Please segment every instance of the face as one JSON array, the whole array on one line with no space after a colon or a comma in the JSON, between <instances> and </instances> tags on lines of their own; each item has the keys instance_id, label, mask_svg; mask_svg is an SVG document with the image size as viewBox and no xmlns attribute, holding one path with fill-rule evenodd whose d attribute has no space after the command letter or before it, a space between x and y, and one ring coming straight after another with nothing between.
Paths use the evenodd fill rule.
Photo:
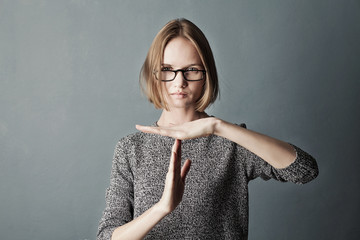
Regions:
<instances>
[{"instance_id":1,"label":"face","mask_svg":"<svg viewBox=\"0 0 360 240\"><path fill-rule=\"evenodd\" d=\"M186 81L183 76L182 72L178 72L174 80L169 82L162 82L163 89L166 95L165 98L170 110L173 108L178 108L195 109L196 102L201 97L205 79L198 81ZM161 68L165 70L192 69L204 70L200 57L196 49L190 41L182 37L178 37L171 40L164 49L164 53L163 62Z\"/></svg>"}]
</instances>

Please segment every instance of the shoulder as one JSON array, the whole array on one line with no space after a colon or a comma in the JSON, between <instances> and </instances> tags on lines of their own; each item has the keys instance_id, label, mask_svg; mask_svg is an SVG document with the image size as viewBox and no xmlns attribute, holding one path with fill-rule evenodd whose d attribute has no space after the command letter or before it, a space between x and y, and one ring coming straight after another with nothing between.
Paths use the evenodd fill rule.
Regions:
<instances>
[{"instance_id":1,"label":"shoulder","mask_svg":"<svg viewBox=\"0 0 360 240\"><path fill-rule=\"evenodd\" d=\"M115 147L114 154L114 159L127 158L133 158L130 156L134 156L138 150L142 147L144 142L146 142L146 138L147 138L146 134L145 134L141 132L137 132L125 136L119 139Z\"/></svg>"},{"instance_id":2,"label":"shoulder","mask_svg":"<svg viewBox=\"0 0 360 240\"><path fill-rule=\"evenodd\" d=\"M124 144L124 145L136 143L140 141L142 141L148 136L142 132L134 132L136 133L132 133L119 139L118 143L120 144Z\"/></svg>"},{"instance_id":3,"label":"shoulder","mask_svg":"<svg viewBox=\"0 0 360 240\"><path fill-rule=\"evenodd\" d=\"M136 133L132 133L119 139L116 145L116 149L130 149L137 145L140 145L147 141L148 140L145 140L149 138L148 134L147 134L140 132L134 132Z\"/></svg>"},{"instance_id":4,"label":"shoulder","mask_svg":"<svg viewBox=\"0 0 360 240\"><path fill-rule=\"evenodd\" d=\"M137 149L144 149L142 148L148 149L160 144L163 145L168 143L168 142L172 143L173 142L170 137L166 137L154 134L145 133L141 132L137 132L130 134L121 138L118 142L116 146L117 149L122 149L122 151L127 152Z\"/></svg>"}]
</instances>

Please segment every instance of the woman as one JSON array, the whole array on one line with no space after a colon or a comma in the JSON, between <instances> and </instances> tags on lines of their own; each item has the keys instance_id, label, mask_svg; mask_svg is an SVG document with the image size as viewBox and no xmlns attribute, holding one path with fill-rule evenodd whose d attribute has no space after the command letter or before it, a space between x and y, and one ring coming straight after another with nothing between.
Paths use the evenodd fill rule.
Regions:
<instances>
[{"instance_id":1,"label":"woman","mask_svg":"<svg viewBox=\"0 0 360 240\"><path fill-rule=\"evenodd\" d=\"M215 101L218 94L218 80L213 56L209 45L201 30L188 20L182 19L170 21L162 28L153 41L142 69L141 79L142 87L151 102L158 108L163 109L159 120L152 126L135 126L141 131L121 139L115 149L110 185L107 191L106 200L107 205L99 226L98 239L247 239L248 231L248 182L259 176L266 180L272 178L281 181L291 181L297 183L305 183L315 178L318 173L317 163L311 156L295 146L273 138L246 129L244 125L235 125L214 117L209 117L205 112L206 107Z\"/></svg>"}]
</instances>

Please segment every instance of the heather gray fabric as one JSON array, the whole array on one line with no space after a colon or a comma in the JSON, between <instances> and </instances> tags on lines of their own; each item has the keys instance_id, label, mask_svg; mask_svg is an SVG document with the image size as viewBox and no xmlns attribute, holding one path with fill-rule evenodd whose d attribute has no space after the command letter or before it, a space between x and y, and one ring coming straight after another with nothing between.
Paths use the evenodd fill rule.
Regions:
<instances>
[{"instance_id":1,"label":"heather gray fabric","mask_svg":"<svg viewBox=\"0 0 360 240\"><path fill-rule=\"evenodd\" d=\"M276 169L254 154L233 142L217 136L211 136L182 141L182 162L188 158L192 160L192 165L187 177L185 191L182 202L173 212L166 217L147 235L146 239L247 239L248 233L248 181L260 177L266 180L273 178L280 181L289 181L300 184L305 183L315 178L318 174L318 167L313 157L294 145L297 155L295 162L285 169ZM98 232L98 240L110 239L112 233L115 228L128 222L140 215L160 199L163 189L174 139L157 135L138 132L125 137L120 140L115 149L110 184L106 194L106 207L100 222Z\"/></svg>"}]
</instances>

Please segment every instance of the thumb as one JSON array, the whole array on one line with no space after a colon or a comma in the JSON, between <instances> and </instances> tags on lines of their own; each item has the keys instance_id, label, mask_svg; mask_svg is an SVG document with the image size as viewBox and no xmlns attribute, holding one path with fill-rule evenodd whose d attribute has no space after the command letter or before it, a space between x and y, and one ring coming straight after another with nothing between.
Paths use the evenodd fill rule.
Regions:
<instances>
[{"instance_id":1,"label":"thumb","mask_svg":"<svg viewBox=\"0 0 360 240\"><path fill-rule=\"evenodd\" d=\"M187 159L184 164L181 170L181 179L184 183L185 181L185 179L190 169L191 164L191 160Z\"/></svg>"}]
</instances>

